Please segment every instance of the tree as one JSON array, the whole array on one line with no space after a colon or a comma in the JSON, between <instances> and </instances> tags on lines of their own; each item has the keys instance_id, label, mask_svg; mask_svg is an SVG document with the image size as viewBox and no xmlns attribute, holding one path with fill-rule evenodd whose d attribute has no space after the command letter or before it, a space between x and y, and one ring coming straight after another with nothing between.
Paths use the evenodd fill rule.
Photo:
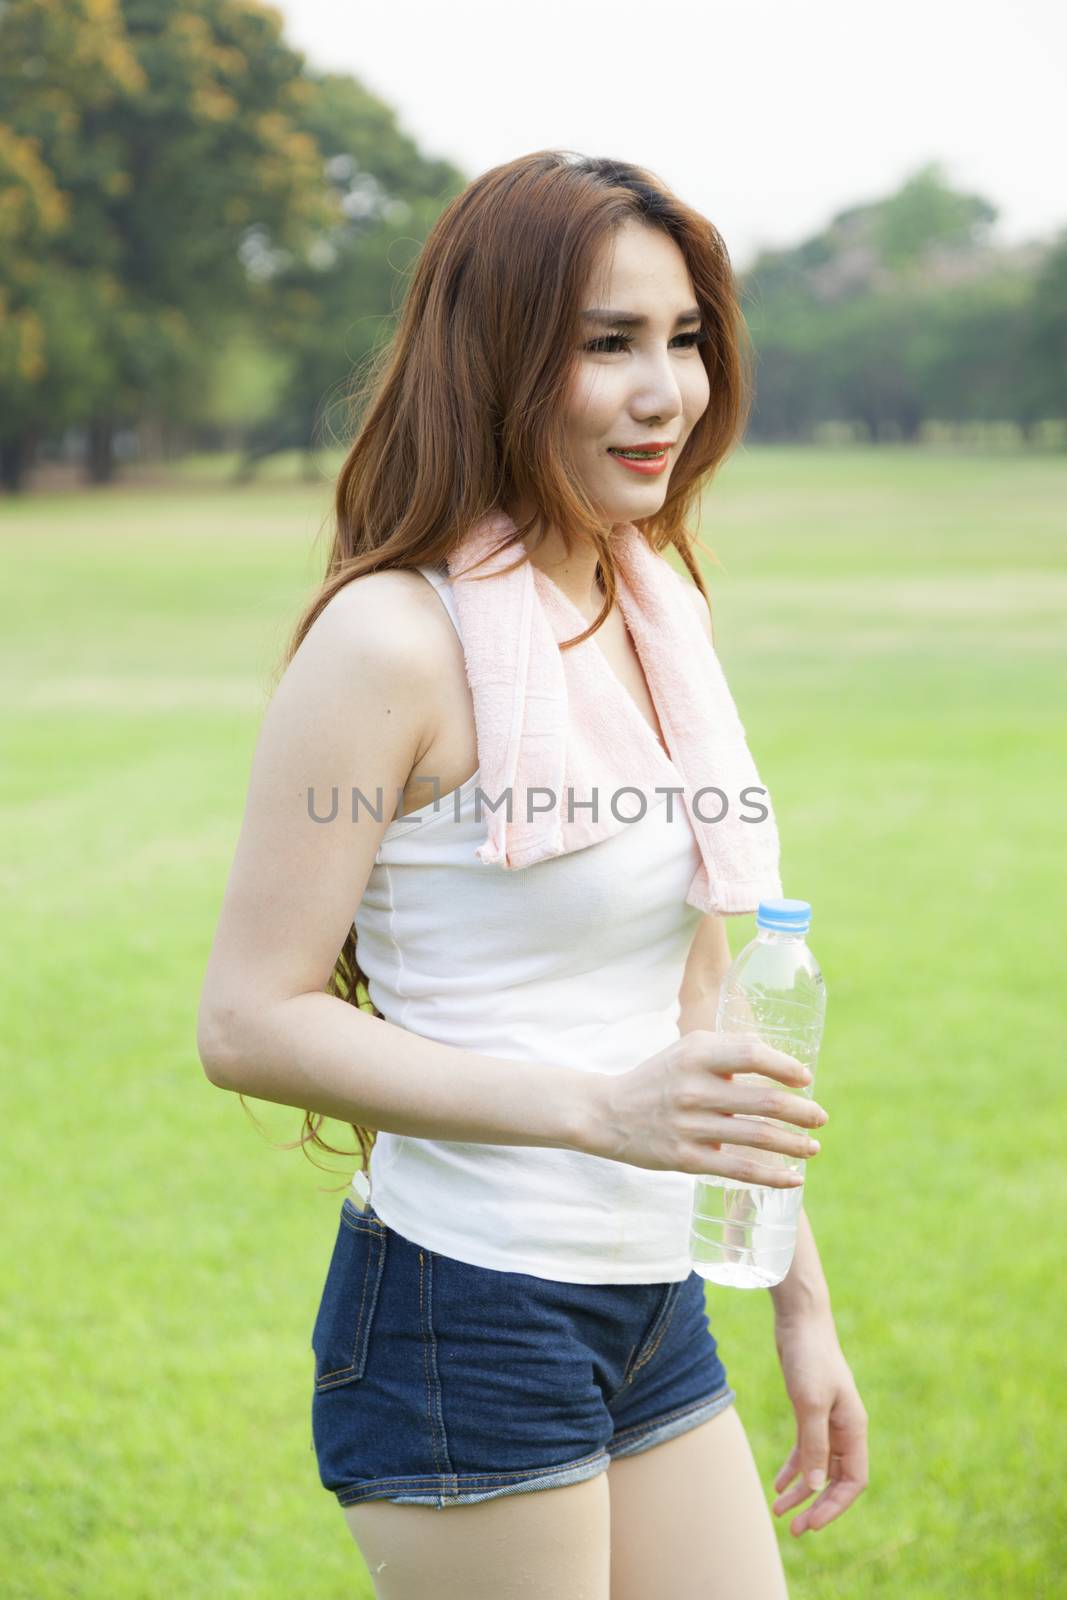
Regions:
<instances>
[{"instance_id":1,"label":"tree","mask_svg":"<svg viewBox=\"0 0 1067 1600\"><path fill-rule=\"evenodd\" d=\"M389 332L404 261L416 252L444 204L465 185L464 175L448 162L423 156L414 141L398 127L395 112L350 75L308 74L312 90L305 103L301 124L323 154L323 182L332 194L332 220L303 250L280 258L271 276L262 314L273 344L288 355L289 373L275 409L249 430L247 450L237 476L246 478L260 459L279 449L299 448L310 454L321 439L349 422L343 408L352 372Z\"/></svg>"},{"instance_id":2,"label":"tree","mask_svg":"<svg viewBox=\"0 0 1067 1600\"><path fill-rule=\"evenodd\" d=\"M790 249L762 252L742 280L745 310L759 356L752 433L765 437L810 437L819 422L859 420L872 440L916 438L926 420L1002 420L1017 417L1025 428L1040 414L1064 415L1063 353L1067 338L1067 295L1061 269L1052 262L1035 278L1043 251L1033 248L997 249L988 240L996 209L981 197L951 189L937 164L928 164L907 180L895 194L841 210L821 232ZM1032 379L1038 369L1047 373L1037 392ZM1046 364L1038 347L1042 343L1052 356ZM1027 339L1028 317L1035 331Z\"/></svg>"},{"instance_id":3,"label":"tree","mask_svg":"<svg viewBox=\"0 0 1067 1600\"><path fill-rule=\"evenodd\" d=\"M303 74L303 57L283 43L279 14L248 0L11 0L0 13L0 125L9 155L31 149L39 164L38 191L46 181L66 211L63 220L49 226L48 269L39 274L32 261L32 206L13 246L15 269L5 279L4 340L12 313L36 334L36 358L12 383L0 383L0 430L11 460L24 459L27 436L62 420L72 323L91 326L79 347L78 390L90 429L89 477L100 482L112 475L111 437L117 424L166 405L189 386L220 331L248 296L249 278L273 251L298 248L301 240L332 221L331 197L321 182L321 158L313 137L298 124L312 89Z\"/></svg>"},{"instance_id":4,"label":"tree","mask_svg":"<svg viewBox=\"0 0 1067 1600\"><path fill-rule=\"evenodd\" d=\"M1026 375L1024 382L1026 422L1028 427L1041 417L1067 418L1067 230L1058 236L1038 270L1033 295L1027 308L1025 349Z\"/></svg>"}]
</instances>

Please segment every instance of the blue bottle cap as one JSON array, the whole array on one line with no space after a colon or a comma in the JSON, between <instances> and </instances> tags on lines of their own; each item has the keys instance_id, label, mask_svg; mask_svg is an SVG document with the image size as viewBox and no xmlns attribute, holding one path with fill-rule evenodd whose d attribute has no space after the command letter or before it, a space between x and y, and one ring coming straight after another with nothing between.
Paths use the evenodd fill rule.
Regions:
<instances>
[{"instance_id":1,"label":"blue bottle cap","mask_svg":"<svg viewBox=\"0 0 1067 1600\"><path fill-rule=\"evenodd\" d=\"M759 901L757 912L757 925L771 930L804 933L810 928L812 916L810 903L795 898L773 898Z\"/></svg>"}]
</instances>

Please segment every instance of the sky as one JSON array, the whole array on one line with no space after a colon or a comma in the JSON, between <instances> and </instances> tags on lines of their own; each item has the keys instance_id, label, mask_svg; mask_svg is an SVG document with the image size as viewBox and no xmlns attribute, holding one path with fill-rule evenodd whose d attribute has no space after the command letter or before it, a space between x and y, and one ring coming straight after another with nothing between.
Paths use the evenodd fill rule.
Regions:
<instances>
[{"instance_id":1,"label":"sky","mask_svg":"<svg viewBox=\"0 0 1067 1600\"><path fill-rule=\"evenodd\" d=\"M1067 225L1067 4L1062 0L904 0L880 7L857 0L678 0L659 9L633 0L543 0L520 6L501 0L402 0L395 6L359 6L348 0L270 0L285 22L285 38L313 67L351 73L396 110L399 122L427 154L450 158L468 178L524 153L553 146L629 160L648 167L717 226L736 268L743 270L760 247L790 245L822 227L837 210L887 195L926 162L940 161L951 184L980 194L999 210L993 237L1008 244L1047 236Z\"/></svg>"}]
</instances>

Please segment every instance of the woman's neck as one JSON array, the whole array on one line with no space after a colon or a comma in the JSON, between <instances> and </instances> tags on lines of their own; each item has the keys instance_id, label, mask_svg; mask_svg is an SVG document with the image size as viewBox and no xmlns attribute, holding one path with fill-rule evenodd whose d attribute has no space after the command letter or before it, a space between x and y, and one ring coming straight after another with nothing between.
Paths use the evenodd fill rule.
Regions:
<instances>
[{"instance_id":1,"label":"woman's neck","mask_svg":"<svg viewBox=\"0 0 1067 1600\"><path fill-rule=\"evenodd\" d=\"M573 543L571 553L567 553L560 535L552 529L533 544L526 544L529 561L550 579L576 608L592 622L602 608L605 592L600 572L599 559L596 550Z\"/></svg>"}]
</instances>

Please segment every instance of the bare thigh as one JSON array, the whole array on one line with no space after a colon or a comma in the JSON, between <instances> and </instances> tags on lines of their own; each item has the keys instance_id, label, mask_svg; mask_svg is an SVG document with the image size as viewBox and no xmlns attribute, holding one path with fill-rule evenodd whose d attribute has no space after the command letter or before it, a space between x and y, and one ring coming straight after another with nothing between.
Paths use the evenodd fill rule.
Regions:
<instances>
[{"instance_id":1,"label":"bare thigh","mask_svg":"<svg viewBox=\"0 0 1067 1600\"><path fill-rule=\"evenodd\" d=\"M661 1595L684 1600L787 1600L787 1587L774 1526L748 1437L734 1403L698 1426L635 1455L616 1458L609 1468L611 1527L611 1600L648 1600L649 1596Z\"/></svg>"},{"instance_id":2,"label":"bare thigh","mask_svg":"<svg viewBox=\"0 0 1067 1600\"><path fill-rule=\"evenodd\" d=\"M485 1502L440 1508L371 1499L343 1508L345 1518L371 1574L378 1600L520 1600L544 1596L566 1596L568 1600L610 1600L611 1525L607 1471L583 1482L504 1496Z\"/></svg>"}]
</instances>

